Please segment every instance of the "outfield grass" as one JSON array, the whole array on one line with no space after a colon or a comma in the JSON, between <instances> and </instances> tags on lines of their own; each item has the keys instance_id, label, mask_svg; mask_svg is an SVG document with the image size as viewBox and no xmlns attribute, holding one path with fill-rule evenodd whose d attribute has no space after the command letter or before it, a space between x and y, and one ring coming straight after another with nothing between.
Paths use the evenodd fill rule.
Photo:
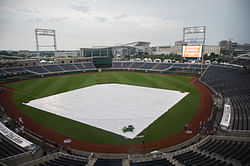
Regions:
<instances>
[{"instance_id":1,"label":"outfield grass","mask_svg":"<svg viewBox=\"0 0 250 166\"><path fill-rule=\"evenodd\" d=\"M23 113L34 120L45 126L68 136L81 140L94 143L103 144L124 144L141 143L142 139L146 142L157 140L174 134L182 130L185 124L189 122L198 110L200 99L199 92L189 81L192 77L172 75L166 75L152 74L128 72L103 72L101 73L90 73L52 77L22 81L14 83L6 84L6 86L16 89L14 95L14 102ZM124 137L93 127L65 118L27 106L23 105L23 102L72 90L85 87L99 83L110 83L110 82L122 84L136 85L141 86L157 88L190 92L190 94L183 99L143 131L144 135L144 138L138 138L132 140L126 139Z\"/></svg>"}]
</instances>

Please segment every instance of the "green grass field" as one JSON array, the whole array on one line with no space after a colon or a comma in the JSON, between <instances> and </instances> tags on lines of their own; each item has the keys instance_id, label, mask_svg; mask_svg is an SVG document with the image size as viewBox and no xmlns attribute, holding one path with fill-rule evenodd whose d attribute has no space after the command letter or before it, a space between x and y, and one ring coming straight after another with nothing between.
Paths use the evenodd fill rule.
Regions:
<instances>
[{"instance_id":1,"label":"green grass field","mask_svg":"<svg viewBox=\"0 0 250 166\"><path fill-rule=\"evenodd\" d=\"M101 144L126 144L141 143L142 139L146 142L157 140L174 134L182 130L185 124L189 122L198 110L200 99L199 92L189 81L192 77L172 75L165 75L141 73L129 72L103 72L101 73L90 73L70 75L29 80L6 84L8 87L15 88L14 98L14 102L23 113L34 120L45 126L63 134L83 141ZM65 118L33 108L22 104L23 102L72 90L85 87L99 83L110 83L110 82L122 84L127 84L134 85L157 88L190 92L190 94L183 99L142 132L144 133L144 138L138 138L130 140L118 135L93 127Z\"/></svg>"}]
</instances>

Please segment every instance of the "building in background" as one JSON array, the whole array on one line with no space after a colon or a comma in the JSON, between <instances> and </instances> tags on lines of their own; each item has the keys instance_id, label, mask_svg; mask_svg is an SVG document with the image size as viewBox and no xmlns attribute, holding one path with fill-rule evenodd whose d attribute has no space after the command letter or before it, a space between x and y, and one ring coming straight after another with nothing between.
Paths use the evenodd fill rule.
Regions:
<instances>
[{"instance_id":1,"label":"building in background","mask_svg":"<svg viewBox=\"0 0 250 166\"><path fill-rule=\"evenodd\" d=\"M219 42L220 49L221 49L220 51L222 55L236 56L250 52L250 44L247 43L243 44L238 44L237 42L233 42L230 40L223 40Z\"/></svg>"},{"instance_id":2,"label":"building in background","mask_svg":"<svg viewBox=\"0 0 250 166\"><path fill-rule=\"evenodd\" d=\"M0 68L11 67L17 67L30 66L34 66L39 65L39 60L37 59L1 59L0 62Z\"/></svg>"},{"instance_id":3,"label":"building in background","mask_svg":"<svg viewBox=\"0 0 250 166\"><path fill-rule=\"evenodd\" d=\"M114 59L115 60L125 60L126 58L128 59L132 56L140 54L149 54L150 52L150 46L149 48L150 42L145 42L139 41L137 42L133 42L125 44L118 45L114 46L96 47L95 46L91 48L80 48L80 56L82 56L86 59L91 59L95 57L110 57Z\"/></svg>"},{"instance_id":4,"label":"building in background","mask_svg":"<svg viewBox=\"0 0 250 166\"><path fill-rule=\"evenodd\" d=\"M80 51L78 50L68 50L70 51L66 50L68 51L55 51L54 55L56 58L59 57L79 57L80 55Z\"/></svg>"},{"instance_id":5,"label":"building in background","mask_svg":"<svg viewBox=\"0 0 250 166\"><path fill-rule=\"evenodd\" d=\"M183 41L181 40L177 41L175 41L175 46L183 46Z\"/></svg>"},{"instance_id":6,"label":"building in background","mask_svg":"<svg viewBox=\"0 0 250 166\"><path fill-rule=\"evenodd\" d=\"M31 55L29 50L19 50L17 53L17 55L24 56L30 56Z\"/></svg>"},{"instance_id":7,"label":"building in background","mask_svg":"<svg viewBox=\"0 0 250 166\"><path fill-rule=\"evenodd\" d=\"M92 59L90 58L97 57L106 56L113 57L113 47L94 47L92 48L80 48L80 56L81 56L87 59Z\"/></svg>"},{"instance_id":8,"label":"building in background","mask_svg":"<svg viewBox=\"0 0 250 166\"><path fill-rule=\"evenodd\" d=\"M223 40L219 42L220 52L222 55L232 55L233 51L232 45L232 41L230 40Z\"/></svg>"},{"instance_id":9,"label":"building in background","mask_svg":"<svg viewBox=\"0 0 250 166\"><path fill-rule=\"evenodd\" d=\"M151 54L155 55L165 55L174 54L181 55L182 53L182 46L158 46L157 48L156 46L156 51Z\"/></svg>"},{"instance_id":10,"label":"building in background","mask_svg":"<svg viewBox=\"0 0 250 166\"><path fill-rule=\"evenodd\" d=\"M143 53L148 54L150 49L149 44L150 46L150 42L138 41L137 42L133 42L121 45L123 46L134 47L135 49L135 53L138 54L139 54Z\"/></svg>"},{"instance_id":11,"label":"building in background","mask_svg":"<svg viewBox=\"0 0 250 166\"><path fill-rule=\"evenodd\" d=\"M220 46L210 45L205 45L203 48L203 56L205 54L209 54L213 53L219 55L220 55Z\"/></svg>"}]
</instances>

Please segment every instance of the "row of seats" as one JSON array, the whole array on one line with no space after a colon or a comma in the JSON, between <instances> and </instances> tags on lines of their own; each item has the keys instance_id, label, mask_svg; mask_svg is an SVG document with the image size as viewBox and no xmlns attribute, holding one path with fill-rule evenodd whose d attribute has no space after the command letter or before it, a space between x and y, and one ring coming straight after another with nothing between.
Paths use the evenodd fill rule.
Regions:
<instances>
[{"instance_id":1,"label":"row of seats","mask_svg":"<svg viewBox=\"0 0 250 166\"><path fill-rule=\"evenodd\" d=\"M249 59L238 58L234 60L229 63L239 65L246 67L246 68L250 68L250 59Z\"/></svg>"},{"instance_id":2,"label":"row of seats","mask_svg":"<svg viewBox=\"0 0 250 166\"><path fill-rule=\"evenodd\" d=\"M77 64L61 64L57 65L57 64L38 66L34 66L18 67L4 68L0 69L0 75L2 76L15 73L15 74L19 73L23 73L32 72L43 74L53 72L73 71L82 70L95 69L95 66L91 63L79 63ZM180 64L160 63L155 63L135 62L113 62L112 64L113 68L121 68L128 69L126 68L137 69L141 69L148 70L152 69L159 70L165 70L169 68L176 69L190 69L197 70L201 68L201 65L197 64ZM208 66L204 65L203 67L205 68Z\"/></svg>"},{"instance_id":3,"label":"row of seats","mask_svg":"<svg viewBox=\"0 0 250 166\"><path fill-rule=\"evenodd\" d=\"M113 62L112 65L113 68L123 68L140 69L144 69L144 70L148 69L161 70L165 70L171 67L171 68L176 69L194 69L199 70L201 69L201 65L199 64L194 64L176 63L155 63L137 62ZM208 65L203 65L204 70L207 66Z\"/></svg>"},{"instance_id":4,"label":"row of seats","mask_svg":"<svg viewBox=\"0 0 250 166\"><path fill-rule=\"evenodd\" d=\"M225 162L220 161L222 160L218 160L215 158L209 157L201 154L197 152L195 152L191 150L185 153L178 155L174 156L173 158L177 160L182 164L186 166L191 166L195 165L208 166L212 165L215 166L225 166L229 165Z\"/></svg>"},{"instance_id":5,"label":"row of seats","mask_svg":"<svg viewBox=\"0 0 250 166\"><path fill-rule=\"evenodd\" d=\"M130 163L130 166L173 166L173 164L169 161L166 159L162 159L158 160L154 160L141 162L134 162Z\"/></svg>"},{"instance_id":6,"label":"row of seats","mask_svg":"<svg viewBox=\"0 0 250 166\"><path fill-rule=\"evenodd\" d=\"M250 72L249 70L234 68L215 66L210 66L201 78L201 81L205 82L207 84L217 92L221 94L224 98L229 98L232 104L233 112L233 116L232 129L235 130L249 130L250 128L250 83L249 85L250 79Z\"/></svg>"},{"instance_id":7,"label":"row of seats","mask_svg":"<svg viewBox=\"0 0 250 166\"><path fill-rule=\"evenodd\" d=\"M25 152L25 150L21 150L18 148L13 144L9 142L2 138L1 140L0 138L0 159L12 156Z\"/></svg>"},{"instance_id":8,"label":"row of seats","mask_svg":"<svg viewBox=\"0 0 250 166\"><path fill-rule=\"evenodd\" d=\"M250 163L250 142L232 141L227 140L223 140L209 139L205 144L201 145L198 149L202 151L205 151L211 154L215 153L216 154L221 156L226 159L232 159L236 160L242 164L243 165Z\"/></svg>"},{"instance_id":9,"label":"row of seats","mask_svg":"<svg viewBox=\"0 0 250 166\"><path fill-rule=\"evenodd\" d=\"M40 166L84 166L88 163L87 160L88 159L83 159L75 158L72 156L62 155L60 156L55 158L51 160L44 162L45 163L40 163Z\"/></svg>"},{"instance_id":10,"label":"row of seats","mask_svg":"<svg viewBox=\"0 0 250 166\"><path fill-rule=\"evenodd\" d=\"M69 71L86 70L91 69L95 69L93 63L79 63L77 64L63 64L55 65L57 64L48 65L38 66L34 66L20 67L4 68L0 69L0 75L8 74L12 73L16 73L33 72L43 74L51 72L58 72Z\"/></svg>"},{"instance_id":11,"label":"row of seats","mask_svg":"<svg viewBox=\"0 0 250 166\"><path fill-rule=\"evenodd\" d=\"M122 166L122 159L104 159L98 158L95 163L94 166Z\"/></svg>"}]
</instances>

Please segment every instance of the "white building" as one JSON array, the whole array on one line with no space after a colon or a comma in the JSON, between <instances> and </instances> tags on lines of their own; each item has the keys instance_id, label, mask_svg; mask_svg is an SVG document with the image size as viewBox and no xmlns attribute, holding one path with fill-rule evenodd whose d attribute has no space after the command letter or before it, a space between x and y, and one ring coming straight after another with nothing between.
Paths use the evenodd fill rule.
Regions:
<instances>
[{"instance_id":1,"label":"white building","mask_svg":"<svg viewBox=\"0 0 250 166\"><path fill-rule=\"evenodd\" d=\"M209 45L205 45L203 51L203 55L206 54L211 54L212 53L216 54L220 54L220 46Z\"/></svg>"}]
</instances>

